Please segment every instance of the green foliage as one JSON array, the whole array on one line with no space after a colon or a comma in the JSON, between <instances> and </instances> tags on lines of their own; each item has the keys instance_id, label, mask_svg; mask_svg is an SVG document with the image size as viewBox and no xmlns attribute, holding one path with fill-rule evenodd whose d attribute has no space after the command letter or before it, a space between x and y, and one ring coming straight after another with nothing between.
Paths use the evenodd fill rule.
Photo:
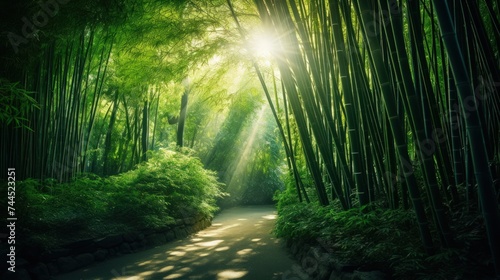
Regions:
<instances>
[{"instance_id":1,"label":"green foliage","mask_svg":"<svg viewBox=\"0 0 500 280\"><path fill-rule=\"evenodd\" d=\"M242 181L243 186L242 203L247 204L273 204L273 194L278 190L284 189L284 184L282 180L282 173L283 155L282 144L277 134L275 122L268 112L262 112L263 116L260 120L261 122L253 124L258 127L258 131L255 136L250 152L253 158L246 164L251 167Z\"/></svg>"},{"instance_id":2,"label":"green foliage","mask_svg":"<svg viewBox=\"0 0 500 280\"><path fill-rule=\"evenodd\" d=\"M50 247L55 246L65 240L85 236L88 232L91 235L98 234L102 227L95 228L96 225L105 224L107 216L107 205L105 187L105 182L98 178L80 177L69 183L60 184L51 179L40 181L29 179L18 183L17 187L19 202L18 214L23 225L20 229L20 235L27 245L39 245L43 247Z\"/></svg>"},{"instance_id":3,"label":"green foliage","mask_svg":"<svg viewBox=\"0 0 500 280\"><path fill-rule=\"evenodd\" d=\"M257 108L260 104L261 98L259 98L260 92L253 88L247 90L243 90L231 96L232 102L228 111L227 116L218 133L214 140L214 145L208 155L204 157L204 162L207 167L211 169L216 170L221 174L228 170L230 163L234 162L236 157L238 156L237 150L242 143L243 139L240 137L249 123L251 122Z\"/></svg>"},{"instance_id":4,"label":"green foliage","mask_svg":"<svg viewBox=\"0 0 500 280\"><path fill-rule=\"evenodd\" d=\"M0 108L0 122L8 124L15 123L16 127L20 127L30 129L29 125L29 121L27 117L30 111L34 108L39 108L37 102L31 95L32 93L22 88L17 82L13 83L3 78L0 78L0 104L3 104Z\"/></svg>"},{"instance_id":5,"label":"green foliage","mask_svg":"<svg viewBox=\"0 0 500 280\"><path fill-rule=\"evenodd\" d=\"M276 167L272 166L267 166L265 165L262 167L275 168L270 171L266 173L261 172L257 172L253 173L251 177L247 180L246 187L242 195L242 204L273 204L273 196L276 191L283 188L283 184L280 180L280 171ZM263 164L269 164L268 162Z\"/></svg>"},{"instance_id":6,"label":"green foliage","mask_svg":"<svg viewBox=\"0 0 500 280\"><path fill-rule=\"evenodd\" d=\"M109 178L101 178L91 174L83 175L68 183L60 184L51 179L40 181L29 179L18 183L18 191L19 205L18 214L23 223L20 233L26 245L38 245L46 248L74 240L97 237L107 234L135 230L160 228L173 223L176 218L195 217L211 217L217 209L215 202L216 198L222 196L221 187L213 173L204 169L199 160L185 153L162 149L151 154L150 160L131 171Z\"/></svg>"},{"instance_id":7,"label":"green foliage","mask_svg":"<svg viewBox=\"0 0 500 280\"><path fill-rule=\"evenodd\" d=\"M278 212L280 213L285 210L283 209L289 205L293 205L299 203L299 200L297 195L297 191L294 185L295 183L294 178L289 174L283 176L285 184L285 189L281 191L277 191L274 195L273 199L276 203Z\"/></svg>"},{"instance_id":8,"label":"green foliage","mask_svg":"<svg viewBox=\"0 0 500 280\"><path fill-rule=\"evenodd\" d=\"M137 169L115 177L110 178L114 185L119 186L126 191L134 190L142 195L154 196L149 198L150 201L155 201L155 211L160 211L176 218L181 218L185 211L211 216L217 209L215 205L216 198L220 197L224 195L221 191L221 184L218 183L214 172L204 169L200 160L188 155L189 150L185 148L176 152L171 150L163 149L151 153L149 161L139 165Z\"/></svg>"},{"instance_id":9,"label":"green foliage","mask_svg":"<svg viewBox=\"0 0 500 280\"><path fill-rule=\"evenodd\" d=\"M221 126L219 131L213 141L213 147L207 151L203 157L205 165L209 168L217 171L221 179L226 185L226 191L231 195L219 203L222 206L232 206L238 204L272 204L273 192L284 187L281 178L283 159L282 144L276 130L276 124L269 111L262 107L262 94L251 85L247 86L232 96L231 104L227 111L227 116Z\"/></svg>"},{"instance_id":10,"label":"green foliage","mask_svg":"<svg viewBox=\"0 0 500 280\"><path fill-rule=\"evenodd\" d=\"M361 266L375 266L379 269L390 271L398 279L461 279L473 277L484 273L484 269L488 264L489 258L483 254L487 247L484 234L480 229L481 225L479 221L470 217L464 220L469 220L469 229L463 229L465 225L460 225L462 234L457 235L457 242L461 245L456 248L442 249L430 256L424 252L419 242L419 234L413 212L399 209L386 209L376 204L370 204L366 206L343 211L338 203L323 207L316 202L308 204L296 202L294 190L290 187L285 191L277 194L278 206L278 217L275 230L276 236L288 239L301 240L311 243L318 243L346 263Z\"/></svg>"}]
</instances>

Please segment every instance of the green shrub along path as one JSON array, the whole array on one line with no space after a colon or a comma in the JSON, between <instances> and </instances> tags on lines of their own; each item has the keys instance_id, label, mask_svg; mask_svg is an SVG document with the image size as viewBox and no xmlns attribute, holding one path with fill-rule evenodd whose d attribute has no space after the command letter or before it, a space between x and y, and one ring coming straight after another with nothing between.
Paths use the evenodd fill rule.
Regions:
<instances>
[{"instance_id":1,"label":"green shrub along path","mask_svg":"<svg viewBox=\"0 0 500 280\"><path fill-rule=\"evenodd\" d=\"M276 212L273 206L245 206L226 209L216 216L210 227L186 238L133 254L125 255L66 274L58 276L57 280L100 279L231 279L283 279L295 272L297 266L289 256L283 242L276 238L272 233L276 217Z\"/></svg>"},{"instance_id":2,"label":"green shrub along path","mask_svg":"<svg viewBox=\"0 0 500 280\"><path fill-rule=\"evenodd\" d=\"M133 170L114 176L102 178L92 174L85 174L67 183L59 183L52 179L42 181L29 179L19 183L18 214L24 225L18 232L24 246L40 248L42 250L51 250L62 244L90 238L99 238L111 234L145 230L156 230L172 223L177 219L188 217L212 217L217 208L215 200L225 194L221 191L222 185L217 181L214 172L205 169L197 158L190 156L188 151L181 149L177 151L162 149L150 153L150 160L139 165Z\"/></svg>"}]
</instances>

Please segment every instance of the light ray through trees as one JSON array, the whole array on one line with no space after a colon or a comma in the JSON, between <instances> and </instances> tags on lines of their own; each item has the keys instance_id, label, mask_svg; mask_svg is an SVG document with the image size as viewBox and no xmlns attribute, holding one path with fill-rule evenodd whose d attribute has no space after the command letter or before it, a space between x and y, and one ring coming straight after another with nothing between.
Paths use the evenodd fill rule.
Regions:
<instances>
[{"instance_id":1,"label":"light ray through trees","mask_svg":"<svg viewBox=\"0 0 500 280\"><path fill-rule=\"evenodd\" d=\"M235 158L236 162L234 165L235 166L231 171L227 185L226 191L236 197L241 196L244 189L242 189L242 185L244 185L243 180L248 178L248 172L250 172L248 165L251 161L256 159L252 159L252 153L255 153L255 141L257 140L258 134L262 132L262 128L265 127L264 112L268 106L263 105L259 110L257 114L257 119L253 121L252 125L248 129L250 132L245 137L246 139L243 143L242 147L239 151Z\"/></svg>"}]
</instances>

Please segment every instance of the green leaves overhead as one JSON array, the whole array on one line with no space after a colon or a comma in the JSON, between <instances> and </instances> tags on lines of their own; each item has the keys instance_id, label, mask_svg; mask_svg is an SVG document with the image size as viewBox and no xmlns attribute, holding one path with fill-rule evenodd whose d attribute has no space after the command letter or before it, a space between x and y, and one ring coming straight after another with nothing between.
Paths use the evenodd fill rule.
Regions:
<instances>
[{"instance_id":1,"label":"green leaves overhead","mask_svg":"<svg viewBox=\"0 0 500 280\"><path fill-rule=\"evenodd\" d=\"M114 50L112 58L112 63L116 64L117 73L126 83L147 84L153 84L173 80L180 80L202 60L206 60L215 50L211 45L221 46L222 39L206 32L218 23L214 20L200 18L196 6L176 3L175 5L162 5L154 1L150 1L142 7L142 13L136 15L126 24L120 27L117 38L117 45Z\"/></svg>"}]
</instances>

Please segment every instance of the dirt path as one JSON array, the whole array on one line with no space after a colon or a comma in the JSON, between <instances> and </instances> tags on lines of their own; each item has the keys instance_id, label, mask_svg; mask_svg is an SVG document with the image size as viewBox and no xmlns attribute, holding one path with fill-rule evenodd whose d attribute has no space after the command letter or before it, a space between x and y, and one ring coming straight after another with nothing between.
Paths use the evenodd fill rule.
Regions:
<instances>
[{"instance_id":1,"label":"dirt path","mask_svg":"<svg viewBox=\"0 0 500 280\"><path fill-rule=\"evenodd\" d=\"M212 226L189 237L147 250L119 257L76 271L55 278L61 280L94 279L118 279L122 280L155 279L215 279L219 280L228 279L270 280L275 279L299 279L294 272L297 268L294 261L290 258L283 243L274 237L271 232L276 218L276 210L270 206L249 206L232 208L221 212L213 221Z\"/></svg>"}]
</instances>

